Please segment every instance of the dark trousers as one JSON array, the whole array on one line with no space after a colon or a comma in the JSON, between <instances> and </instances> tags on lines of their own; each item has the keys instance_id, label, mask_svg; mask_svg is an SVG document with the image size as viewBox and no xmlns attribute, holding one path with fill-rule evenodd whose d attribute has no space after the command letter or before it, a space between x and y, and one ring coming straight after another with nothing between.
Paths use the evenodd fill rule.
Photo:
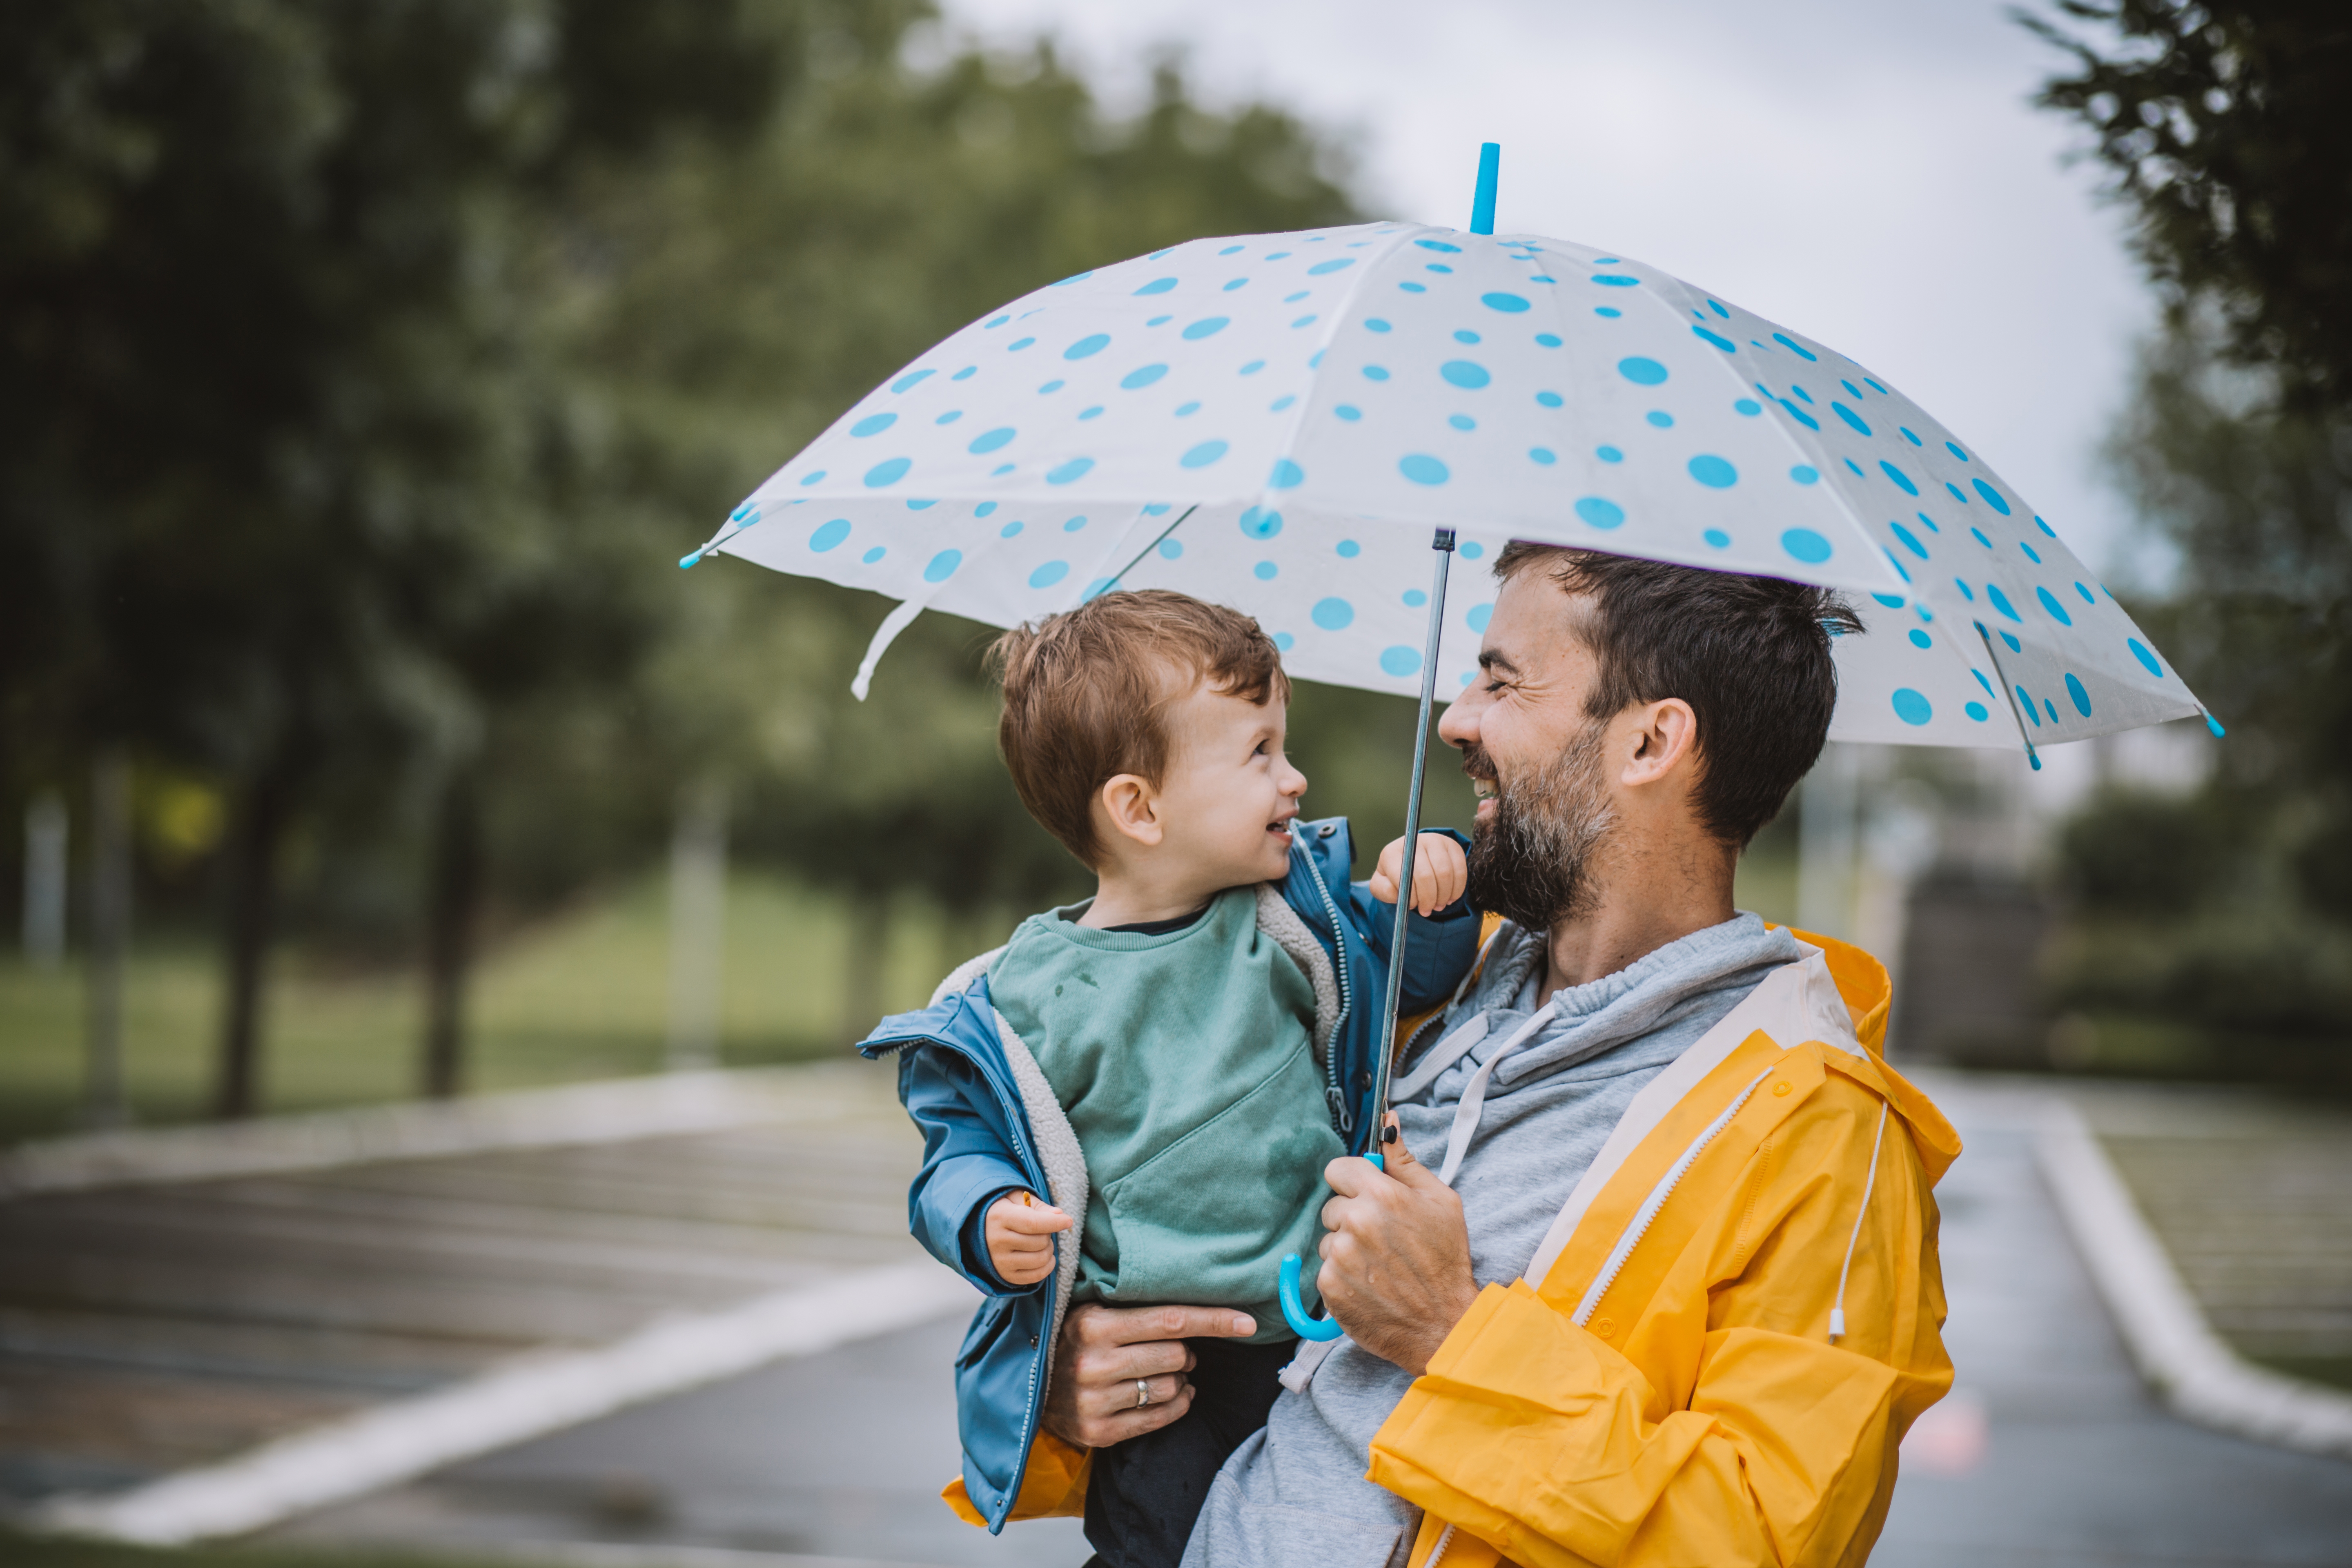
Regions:
<instances>
[{"instance_id":1,"label":"dark trousers","mask_svg":"<svg viewBox=\"0 0 2352 1568\"><path fill-rule=\"evenodd\" d=\"M1295 1354L1296 1342L1254 1344L1218 1339L1190 1340L1198 1364L1189 1377L1195 1395L1185 1415L1159 1429L1094 1452L1085 1510L1085 1534L1097 1553L1087 1568L1177 1568L1211 1483L1228 1456L1265 1424L1280 1387L1277 1374Z\"/></svg>"}]
</instances>

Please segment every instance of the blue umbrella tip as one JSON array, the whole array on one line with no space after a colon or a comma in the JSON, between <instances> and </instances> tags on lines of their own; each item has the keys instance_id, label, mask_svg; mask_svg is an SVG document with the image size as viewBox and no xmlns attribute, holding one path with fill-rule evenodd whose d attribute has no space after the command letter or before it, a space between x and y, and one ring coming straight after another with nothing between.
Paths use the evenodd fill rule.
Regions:
<instances>
[{"instance_id":1,"label":"blue umbrella tip","mask_svg":"<svg viewBox=\"0 0 2352 1568\"><path fill-rule=\"evenodd\" d=\"M2203 716L2210 731L2216 738L2225 737L2227 732L2223 725L2210 712L2205 712Z\"/></svg>"},{"instance_id":2,"label":"blue umbrella tip","mask_svg":"<svg viewBox=\"0 0 2352 1568\"><path fill-rule=\"evenodd\" d=\"M2043 763L2036 752L2029 751L2029 761L2033 771L2042 771L2043 767Z\"/></svg>"},{"instance_id":3,"label":"blue umbrella tip","mask_svg":"<svg viewBox=\"0 0 2352 1568\"><path fill-rule=\"evenodd\" d=\"M681 570L690 569L701 559L703 552L698 550L680 558L677 563Z\"/></svg>"}]
</instances>

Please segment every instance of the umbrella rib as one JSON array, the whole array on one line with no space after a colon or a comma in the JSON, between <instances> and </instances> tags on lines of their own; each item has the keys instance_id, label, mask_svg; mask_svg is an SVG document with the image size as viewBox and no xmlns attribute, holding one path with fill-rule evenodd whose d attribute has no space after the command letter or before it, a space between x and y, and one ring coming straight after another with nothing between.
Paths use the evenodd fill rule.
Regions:
<instances>
[{"instance_id":1,"label":"umbrella rib","mask_svg":"<svg viewBox=\"0 0 2352 1568\"><path fill-rule=\"evenodd\" d=\"M2032 766L2038 772L2042 765L2026 728L2024 718L2020 711L2015 690L2002 668L1989 631L1979 621L1976 626L1997 676L2000 680L2003 697L2008 705Z\"/></svg>"},{"instance_id":2,"label":"umbrella rib","mask_svg":"<svg viewBox=\"0 0 2352 1568\"><path fill-rule=\"evenodd\" d=\"M1198 503L1189 507L1132 557L1109 578L1100 592L1106 594L1115 590L1125 575L1164 541L1198 509Z\"/></svg>"}]
</instances>

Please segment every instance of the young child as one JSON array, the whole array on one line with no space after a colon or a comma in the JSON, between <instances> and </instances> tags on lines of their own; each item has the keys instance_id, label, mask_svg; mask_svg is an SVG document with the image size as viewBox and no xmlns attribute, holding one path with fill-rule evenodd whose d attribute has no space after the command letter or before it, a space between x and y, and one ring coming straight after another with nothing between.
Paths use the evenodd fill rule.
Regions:
<instances>
[{"instance_id":1,"label":"young child","mask_svg":"<svg viewBox=\"0 0 2352 1568\"><path fill-rule=\"evenodd\" d=\"M1257 1329L1247 1340L1196 1340L1192 1406L1171 1425L1091 1454L1085 1497L1086 1534L1110 1568L1177 1563L1214 1472L1264 1423L1295 1342L1275 1299L1279 1259L1297 1251L1311 1281L1328 1160L1364 1149L1402 840L1387 847L1372 883L1349 885L1346 824L1297 820L1307 781L1283 755L1289 687L1272 640L1247 616L1171 592L1115 593L1001 637L1003 752L1025 807L1098 878L1092 900L1027 919L1004 947L952 974L927 1011L887 1019L861 1047L870 1056L900 1051L900 1096L926 1136L926 1161L910 1194L911 1227L927 1247L988 1293L957 1362L964 1472L948 1498L966 1518L1000 1530L1030 1481L1022 1513L1068 1511L1079 1455L1038 1431L1058 1326L1070 1302L1223 1304L1249 1312ZM1442 1004L1474 958L1478 922L1459 900L1467 876L1459 836L1431 833L1418 848L1402 992L1408 1013Z\"/></svg>"}]
</instances>

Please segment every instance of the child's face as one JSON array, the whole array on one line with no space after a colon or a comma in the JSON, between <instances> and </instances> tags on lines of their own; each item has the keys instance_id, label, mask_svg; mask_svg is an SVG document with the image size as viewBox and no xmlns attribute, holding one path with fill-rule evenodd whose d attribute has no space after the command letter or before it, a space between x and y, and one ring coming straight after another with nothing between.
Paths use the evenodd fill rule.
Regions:
<instances>
[{"instance_id":1,"label":"child's face","mask_svg":"<svg viewBox=\"0 0 2352 1568\"><path fill-rule=\"evenodd\" d=\"M1284 755L1287 707L1276 698L1259 705L1201 686L1168 708L1171 757L1157 801L1164 836L1158 853L1172 856L1204 892L1277 879L1286 875L1293 821L1308 782Z\"/></svg>"}]
</instances>

